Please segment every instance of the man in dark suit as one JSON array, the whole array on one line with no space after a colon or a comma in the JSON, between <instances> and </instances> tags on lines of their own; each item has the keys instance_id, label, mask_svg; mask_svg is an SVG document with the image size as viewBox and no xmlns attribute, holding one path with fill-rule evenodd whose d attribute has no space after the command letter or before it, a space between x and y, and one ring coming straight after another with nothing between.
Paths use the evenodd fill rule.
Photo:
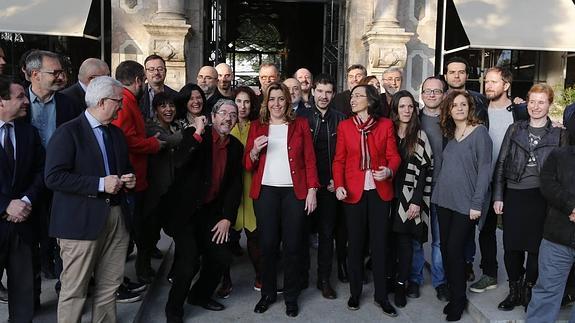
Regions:
<instances>
[{"instance_id":1,"label":"man in dark suit","mask_svg":"<svg viewBox=\"0 0 575 323\"><path fill-rule=\"evenodd\" d=\"M152 119L155 115L155 112L152 106L152 102L155 94L163 92L174 100L179 93L165 84L165 80L167 71L165 60L159 55L154 54L149 56L145 59L144 64L147 84L144 87L143 94L139 100L139 105L145 121Z\"/></svg>"},{"instance_id":2,"label":"man in dark suit","mask_svg":"<svg viewBox=\"0 0 575 323\"><path fill-rule=\"evenodd\" d=\"M122 131L110 123L117 117L117 111L122 108L123 88L121 83L107 76L101 76L92 81L86 91L87 110L79 116L56 130L47 148L45 178L46 186L54 192L49 232L51 236L58 238L63 264L63 270L61 275L62 287L59 297L58 308L58 322L76 322L80 321L90 278L93 273L95 280L92 313L92 322L116 321L116 291L122 282L129 238L128 229L130 222L125 201L124 188L131 189L135 188L136 180L128 159L128 148Z\"/></svg>"},{"instance_id":3,"label":"man in dark suit","mask_svg":"<svg viewBox=\"0 0 575 323\"><path fill-rule=\"evenodd\" d=\"M235 222L242 192L242 170L241 161L243 154L243 147L239 140L229 134L237 121L237 107L233 101L226 99L221 99L215 103L211 114L213 126L204 128L207 121L205 116L195 118L194 125L183 130L183 139L176 153L176 179L168 195L172 199L164 228L174 239L176 247L175 261L173 266L174 280L165 309L168 322L183 322L183 305L187 295L189 303L209 310L220 311L225 307L211 298L214 291L217 286L225 268L230 265L232 258L231 252L227 246L230 225ZM194 266L202 254L202 267L199 278L190 291L190 286L195 275Z\"/></svg>"},{"instance_id":4,"label":"man in dark suit","mask_svg":"<svg viewBox=\"0 0 575 323\"><path fill-rule=\"evenodd\" d=\"M347 82L348 90L336 94L333 100L334 108L349 117L351 114L351 106L350 102L351 98L351 89L358 85L361 80L367 76L367 72L366 68L362 65L358 64L354 64L347 68Z\"/></svg>"},{"instance_id":5,"label":"man in dark suit","mask_svg":"<svg viewBox=\"0 0 575 323\"><path fill-rule=\"evenodd\" d=\"M78 82L61 91L61 93L65 95L69 98L74 101L75 105L81 107L84 111L87 107L84 99L85 95L85 91L91 80L99 76L110 76L110 70L106 62L96 58L87 58L81 65L78 72Z\"/></svg>"},{"instance_id":6,"label":"man in dark suit","mask_svg":"<svg viewBox=\"0 0 575 323\"><path fill-rule=\"evenodd\" d=\"M31 322L33 317L35 301L34 291L33 252L33 245L35 241L35 222L31 219L37 214L32 212L32 206L37 203L44 189L42 175L43 169L44 153L37 130L29 124L17 119L25 115L29 106L29 102L21 85L15 83L6 76L0 76L0 143L2 147L0 151L0 263L5 264L8 276L9 310L10 320L14 322Z\"/></svg>"}]
</instances>

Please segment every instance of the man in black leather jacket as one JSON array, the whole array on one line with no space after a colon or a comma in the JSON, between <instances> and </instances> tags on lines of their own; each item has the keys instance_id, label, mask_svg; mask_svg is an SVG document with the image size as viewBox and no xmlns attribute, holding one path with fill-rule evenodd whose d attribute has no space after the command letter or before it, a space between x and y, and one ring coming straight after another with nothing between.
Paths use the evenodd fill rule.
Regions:
<instances>
[{"instance_id":1,"label":"man in black leather jacket","mask_svg":"<svg viewBox=\"0 0 575 323\"><path fill-rule=\"evenodd\" d=\"M317 201L318 205L315 215L317 223L319 241L318 248L318 278L317 287L322 291L322 296L328 299L336 299L336 294L330 284L331 267L333 256L333 243L337 217L337 200L335 196L332 172L332 163L335 152L337 128L340 121L346 118L344 114L331 107L331 103L335 93L335 86L330 76L326 75L320 75L315 78L313 95L315 106L310 109L305 109L305 114L301 115L308 119L312 135L316 155L318 174L321 186L317 193Z\"/></svg>"}]
</instances>

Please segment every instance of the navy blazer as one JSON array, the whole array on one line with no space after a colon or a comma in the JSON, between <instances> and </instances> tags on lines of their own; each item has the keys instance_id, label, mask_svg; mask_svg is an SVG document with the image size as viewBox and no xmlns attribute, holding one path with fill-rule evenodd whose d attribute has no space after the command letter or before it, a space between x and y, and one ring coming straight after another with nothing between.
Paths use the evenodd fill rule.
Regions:
<instances>
[{"instance_id":1,"label":"navy blazer","mask_svg":"<svg viewBox=\"0 0 575 323\"><path fill-rule=\"evenodd\" d=\"M27 196L32 204L33 211L34 210L44 190L43 174L44 162L44 152L38 132L34 127L21 120L14 120L14 127L16 142L16 159L14 173L12 174L7 166L7 156L4 149L0 149L0 214L4 214L11 200L20 198ZM17 223L10 222L4 219L0 219L0 245L2 242L3 238L7 237L9 232L16 230L26 242L31 243L34 241L34 216L38 213L34 211L28 220L23 222Z\"/></svg>"},{"instance_id":2,"label":"navy blazer","mask_svg":"<svg viewBox=\"0 0 575 323\"><path fill-rule=\"evenodd\" d=\"M58 127L64 123L70 120L75 118L82 113L82 108L79 106L65 95L59 92L54 93L54 97L56 104L56 127ZM31 121L31 106L29 112L24 118L29 124ZM29 87L25 92L26 96L30 99L29 94Z\"/></svg>"},{"instance_id":3,"label":"navy blazer","mask_svg":"<svg viewBox=\"0 0 575 323\"><path fill-rule=\"evenodd\" d=\"M76 83L61 91L60 93L64 94L65 95L74 102L74 105L77 106L81 107L82 111L88 108L87 107L85 100L85 92L79 82L76 82Z\"/></svg>"},{"instance_id":4,"label":"navy blazer","mask_svg":"<svg viewBox=\"0 0 575 323\"><path fill-rule=\"evenodd\" d=\"M105 226L106 221L110 211L110 204L109 194L98 192L99 178L106 176L104 160L94 133L85 115L80 116L63 125L56 130L48 144L46 156L45 179L46 186L54 192L53 196L49 234L54 237L66 239L83 240L96 240ZM133 172L128 156L128 148L122 130L110 124L111 135L113 140L116 158L115 162L118 176ZM123 202L123 211L128 229L131 223L130 214ZM125 203L124 192L121 191L122 196L121 200Z\"/></svg>"}]
</instances>

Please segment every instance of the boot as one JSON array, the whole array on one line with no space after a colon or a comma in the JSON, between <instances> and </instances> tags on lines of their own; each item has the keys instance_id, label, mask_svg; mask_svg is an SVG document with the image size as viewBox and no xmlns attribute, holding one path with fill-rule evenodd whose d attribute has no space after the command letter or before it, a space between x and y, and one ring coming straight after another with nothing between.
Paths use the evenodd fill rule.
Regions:
<instances>
[{"instance_id":1,"label":"boot","mask_svg":"<svg viewBox=\"0 0 575 323\"><path fill-rule=\"evenodd\" d=\"M397 282L395 285L395 295L394 300L396 307L400 308L404 308L406 305L407 300L406 299L406 287L404 282Z\"/></svg>"},{"instance_id":2,"label":"boot","mask_svg":"<svg viewBox=\"0 0 575 323\"><path fill-rule=\"evenodd\" d=\"M498 305L498 309L504 311L509 311L513 310L515 306L521 305L521 280L517 281L509 281L509 293L507 297Z\"/></svg>"},{"instance_id":3,"label":"boot","mask_svg":"<svg viewBox=\"0 0 575 323\"><path fill-rule=\"evenodd\" d=\"M532 282L525 281L522 291L522 304L524 307L526 313L527 309L527 308L531 299L532 293L532 289L534 285Z\"/></svg>"}]
</instances>

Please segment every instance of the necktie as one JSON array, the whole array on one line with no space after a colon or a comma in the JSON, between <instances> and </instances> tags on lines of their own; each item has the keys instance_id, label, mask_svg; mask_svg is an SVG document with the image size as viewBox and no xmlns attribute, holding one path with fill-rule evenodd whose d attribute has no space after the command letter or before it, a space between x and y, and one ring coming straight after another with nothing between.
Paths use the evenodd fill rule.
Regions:
<instances>
[{"instance_id":1,"label":"necktie","mask_svg":"<svg viewBox=\"0 0 575 323\"><path fill-rule=\"evenodd\" d=\"M113 144L113 142L110 130L108 126L101 125L100 127L102 131L103 135L104 144L106 149L106 153L108 161L108 166L110 173L110 175L117 175L116 164L115 152Z\"/></svg>"},{"instance_id":2,"label":"necktie","mask_svg":"<svg viewBox=\"0 0 575 323\"><path fill-rule=\"evenodd\" d=\"M8 165L11 172L15 171L14 170L15 161L14 156L14 147L12 141L10 137L10 130L12 126L11 124L5 123L3 127L4 129L4 141L3 143L4 149L7 155Z\"/></svg>"}]
</instances>

